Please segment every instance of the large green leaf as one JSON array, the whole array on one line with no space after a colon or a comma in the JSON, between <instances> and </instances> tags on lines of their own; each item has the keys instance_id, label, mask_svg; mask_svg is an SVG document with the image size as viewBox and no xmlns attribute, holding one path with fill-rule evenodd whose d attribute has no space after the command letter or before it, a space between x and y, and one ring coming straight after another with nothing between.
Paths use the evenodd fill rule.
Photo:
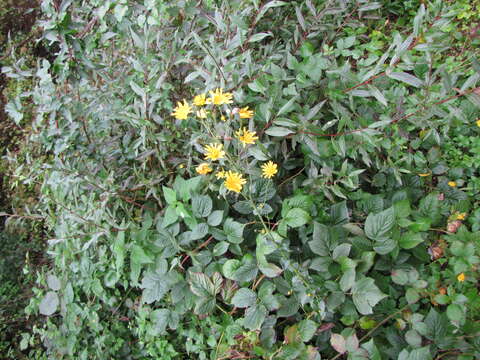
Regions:
<instances>
[{"instance_id":1,"label":"large green leaf","mask_svg":"<svg viewBox=\"0 0 480 360\"><path fill-rule=\"evenodd\" d=\"M244 327L250 330L259 330L264 321L267 314L267 308L263 305L259 304L248 308L245 313L244 320Z\"/></svg>"},{"instance_id":2,"label":"large green leaf","mask_svg":"<svg viewBox=\"0 0 480 360\"><path fill-rule=\"evenodd\" d=\"M352 288L352 298L355 305L357 309L361 314L365 315L373 313L372 309L376 304L388 295L383 294L377 286L372 278L366 277L356 282Z\"/></svg>"},{"instance_id":3,"label":"large green leaf","mask_svg":"<svg viewBox=\"0 0 480 360\"><path fill-rule=\"evenodd\" d=\"M255 304L256 300L256 293L251 290L247 288L240 288L235 294L232 299L232 304L237 307L240 308L244 308L249 307Z\"/></svg>"},{"instance_id":4,"label":"large green leaf","mask_svg":"<svg viewBox=\"0 0 480 360\"><path fill-rule=\"evenodd\" d=\"M290 210L289 211L284 219L284 220L288 225L289 226L294 228L299 227L306 224L310 219L310 215L304 210L300 208L294 208Z\"/></svg>"},{"instance_id":5,"label":"large green leaf","mask_svg":"<svg viewBox=\"0 0 480 360\"><path fill-rule=\"evenodd\" d=\"M366 236L373 240L382 240L389 237L388 236L389 231L393 228L395 220L394 208L391 207L377 214L370 213L366 219L365 226L365 232Z\"/></svg>"}]
</instances>

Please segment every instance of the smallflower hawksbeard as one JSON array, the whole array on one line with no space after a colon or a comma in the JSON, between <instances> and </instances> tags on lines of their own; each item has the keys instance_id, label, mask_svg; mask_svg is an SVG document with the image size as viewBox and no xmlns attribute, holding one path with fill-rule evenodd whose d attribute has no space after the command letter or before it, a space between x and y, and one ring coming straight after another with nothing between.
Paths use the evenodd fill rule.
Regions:
<instances>
[{"instance_id":1,"label":"smallflower hawksbeard","mask_svg":"<svg viewBox=\"0 0 480 360\"><path fill-rule=\"evenodd\" d=\"M206 103L216 105L230 104L234 101L232 100L233 96L232 93L223 93L223 89L218 88L214 91L210 91L210 98L206 99Z\"/></svg>"},{"instance_id":2,"label":"smallflower hawksbeard","mask_svg":"<svg viewBox=\"0 0 480 360\"><path fill-rule=\"evenodd\" d=\"M229 191L232 191L238 193L242 190L243 186L246 182L246 181L241 174L236 172L230 171L228 171L227 173L226 171L224 185Z\"/></svg>"},{"instance_id":3,"label":"smallflower hawksbeard","mask_svg":"<svg viewBox=\"0 0 480 360\"><path fill-rule=\"evenodd\" d=\"M243 119L248 119L253 117L254 113L251 109L250 111L248 105L247 107L241 108L239 111L239 117Z\"/></svg>"},{"instance_id":4,"label":"smallflower hawksbeard","mask_svg":"<svg viewBox=\"0 0 480 360\"><path fill-rule=\"evenodd\" d=\"M177 106L174 108L174 112L170 114L179 120L185 120L187 119L189 114L192 110L190 106L185 99L184 101L183 105L181 102L177 102Z\"/></svg>"},{"instance_id":5,"label":"smallflower hawksbeard","mask_svg":"<svg viewBox=\"0 0 480 360\"><path fill-rule=\"evenodd\" d=\"M208 163L202 163L196 167L196 172L202 175L205 175L211 172L212 170Z\"/></svg>"},{"instance_id":6,"label":"smallflower hawksbeard","mask_svg":"<svg viewBox=\"0 0 480 360\"><path fill-rule=\"evenodd\" d=\"M205 154L205 159L209 159L213 161L224 158L225 156L225 151L223 151L223 145L221 144L214 144L212 143L206 146L205 145L205 150L206 156Z\"/></svg>"},{"instance_id":7,"label":"smallflower hawksbeard","mask_svg":"<svg viewBox=\"0 0 480 360\"><path fill-rule=\"evenodd\" d=\"M242 142L244 148L247 144L254 144L258 137L256 136L256 132L252 132L248 130L244 127L236 132L236 136L237 136L240 142Z\"/></svg>"},{"instance_id":8,"label":"smallflower hawksbeard","mask_svg":"<svg viewBox=\"0 0 480 360\"><path fill-rule=\"evenodd\" d=\"M195 106L202 106L206 104L206 96L205 94L201 94L194 97L193 102Z\"/></svg>"},{"instance_id":9,"label":"smallflower hawksbeard","mask_svg":"<svg viewBox=\"0 0 480 360\"><path fill-rule=\"evenodd\" d=\"M262 176L265 178L271 178L278 172L278 168L277 164L273 163L272 161L268 161L268 162L264 164L261 166L262 170Z\"/></svg>"}]
</instances>

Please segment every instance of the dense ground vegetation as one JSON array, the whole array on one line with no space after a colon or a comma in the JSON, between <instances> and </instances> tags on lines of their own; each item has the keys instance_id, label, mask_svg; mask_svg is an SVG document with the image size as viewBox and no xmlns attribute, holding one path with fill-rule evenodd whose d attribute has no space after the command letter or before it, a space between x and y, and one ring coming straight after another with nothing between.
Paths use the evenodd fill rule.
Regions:
<instances>
[{"instance_id":1,"label":"dense ground vegetation","mask_svg":"<svg viewBox=\"0 0 480 360\"><path fill-rule=\"evenodd\" d=\"M37 199L15 210L22 216L8 216L11 228L30 226L25 234L46 234L45 266L24 269L37 280L25 311L33 325L24 327L16 349L29 359L454 359L470 360L480 357L478 277L479 271L480 64L475 50L480 42L478 1L357 1L311 0L303 1L253 0L211 1L42 0L40 23L45 53L33 64L14 51L1 72L15 83L6 110L14 124L30 134L21 148L7 154L12 187Z\"/></svg>"}]
</instances>

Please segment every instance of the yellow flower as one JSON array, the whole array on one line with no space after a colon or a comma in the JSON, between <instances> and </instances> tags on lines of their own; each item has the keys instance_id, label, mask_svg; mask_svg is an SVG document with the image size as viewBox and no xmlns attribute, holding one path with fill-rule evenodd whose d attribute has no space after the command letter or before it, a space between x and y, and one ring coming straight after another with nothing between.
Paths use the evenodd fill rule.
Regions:
<instances>
[{"instance_id":1,"label":"yellow flower","mask_svg":"<svg viewBox=\"0 0 480 360\"><path fill-rule=\"evenodd\" d=\"M197 117L201 118L202 119L208 118L207 117L207 112L203 109L201 109L196 112Z\"/></svg>"},{"instance_id":2,"label":"yellow flower","mask_svg":"<svg viewBox=\"0 0 480 360\"><path fill-rule=\"evenodd\" d=\"M254 113L252 110L248 110L249 106L242 108L239 110L239 114L240 118L248 119L253 117Z\"/></svg>"},{"instance_id":3,"label":"yellow flower","mask_svg":"<svg viewBox=\"0 0 480 360\"><path fill-rule=\"evenodd\" d=\"M223 151L223 145L221 144L210 144L205 147L205 153L206 151L205 159L209 159L213 161L224 158L225 156L225 151Z\"/></svg>"},{"instance_id":4,"label":"yellow flower","mask_svg":"<svg viewBox=\"0 0 480 360\"><path fill-rule=\"evenodd\" d=\"M464 220L466 217L466 213L458 213L456 216L456 220Z\"/></svg>"},{"instance_id":5,"label":"yellow flower","mask_svg":"<svg viewBox=\"0 0 480 360\"><path fill-rule=\"evenodd\" d=\"M222 168L222 170L217 172L215 175L217 179L222 179L226 177L226 173Z\"/></svg>"},{"instance_id":6,"label":"yellow flower","mask_svg":"<svg viewBox=\"0 0 480 360\"><path fill-rule=\"evenodd\" d=\"M221 120L225 122L226 121L226 117L223 115L221 115Z\"/></svg>"},{"instance_id":7,"label":"yellow flower","mask_svg":"<svg viewBox=\"0 0 480 360\"><path fill-rule=\"evenodd\" d=\"M244 127L236 132L236 134L240 142L242 142L244 148L247 144L254 144L255 140L256 140L259 138L256 136L256 132L251 132Z\"/></svg>"},{"instance_id":8,"label":"yellow flower","mask_svg":"<svg viewBox=\"0 0 480 360\"><path fill-rule=\"evenodd\" d=\"M264 164L261 166L262 170L262 176L265 178L271 178L278 172L277 165L271 161L268 161L268 162Z\"/></svg>"},{"instance_id":9,"label":"yellow flower","mask_svg":"<svg viewBox=\"0 0 480 360\"><path fill-rule=\"evenodd\" d=\"M449 181L448 184L448 186L452 187L456 187L457 185L458 184L454 181Z\"/></svg>"},{"instance_id":10,"label":"yellow flower","mask_svg":"<svg viewBox=\"0 0 480 360\"><path fill-rule=\"evenodd\" d=\"M431 175L431 173L419 173L418 175L421 177L426 177Z\"/></svg>"},{"instance_id":11,"label":"yellow flower","mask_svg":"<svg viewBox=\"0 0 480 360\"><path fill-rule=\"evenodd\" d=\"M202 163L196 167L196 172L202 175L205 175L212 171L212 169L209 165L208 163Z\"/></svg>"},{"instance_id":12,"label":"yellow flower","mask_svg":"<svg viewBox=\"0 0 480 360\"><path fill-rule=\"evenodd\" d=\"M194 105L198 106L202 106L206 104L206 96L205 94L201 94L196 96L195 96L193 100Z\"/></svg>"},{"instance_id":13,"label":"yellow flower","mask_svg":"<svg viewBox=\"0 0 480 360\"><path fill-rule=\"evenodd\" d=\"M480 119L476 121L476 124L479 128L480 127Z\"/></svg>"},{"instance_id":14,"label":"yellow flower","mask_svg":"<svg viewBox=\"0 0 480 360\"><path fill-rule=\"evenodd\" d=\"M465 274L463 272L461 273L457 276L457 280L460 282L464 282L466 278Z\"/></svg>"},{"instance_id":15,"label":"yellow flower","mask_svg":"<svg viewBox=\"0 0 480 360\"><path fill-rule=\"evenodd\" d=\"M234 101L232 100L233 94L231 93L223 93L223 89L218 88L214 91L210 91L210 98L206 99L206 103L209 104L219 105L226 104L230 104Z\"/></svg>"},{"instance_id":16,"label":"yellow flower","mask_svg":"<svg viewBox=\"0 0 480 360\"><path fill-rule=\"evenodd\" d=\"M192 110L190 106L185 99L183 105L181 102L177 102L177 107L174 108L174 112L170 114L176 118L176 119L181 120L185 120L187 119L189 114Z\"/></svg>"},{"instance_id":17,"label":"yellow flower","mask_svg":"<svg viewBox=\"0 0 480 360\"><path fill-rule=\"evenodd\" d=\"M241 191L243 186L246 182L246 181L241 174L236 172L228 171L227 173L226 171L224 185L228 190L238 193Z\"/></svg>"}]
</instances>

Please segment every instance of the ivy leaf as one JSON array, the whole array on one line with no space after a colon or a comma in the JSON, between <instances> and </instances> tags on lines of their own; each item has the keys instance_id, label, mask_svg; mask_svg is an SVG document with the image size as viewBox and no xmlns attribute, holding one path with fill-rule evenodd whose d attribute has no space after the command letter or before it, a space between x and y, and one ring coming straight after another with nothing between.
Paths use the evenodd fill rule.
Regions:
<instances>
[{"instance_id":1,"label":"ivy leaf","mask_svg":"<svg viewBox=\"0 0 480 360\"><path fill-rule=\"evenodd\" d=\"M53 291L48 291L41 301L39 305L39 310L40 314L48 316L52 315L56 311L59 304L59 299L57 293Z\"/></svg>"},{"instance_id":2,"label":"ivy leaf","mask_svg":"<svg viewBox=\"0 0 480 360\"><path fill-rule=\"evenodd\" d=\"M370 213L367 218L365 224L365 233L367 237L373 240L382 240L386 238L388 233L393 227L395 218L394 213L394 209L395 208L391 207L377 214Z\"/></svg>"},{"instance_id":3,"label":"ivy leaf","mask_svg":"<svg viewBox=\"0 0 480 360\"><path fill-rule=\"evenodd\" d=\"M380 301L388 295L383 294L377 286L372 278L366 277L356 282L352 288L352 298L355 305L358 311L363 315L373 314L372 308Z\"/></svg>"},{"instance_id":4,"label":"ivy leaf","mask_svg":"<svg viewBox=\"0 0 480 360\"><path fill-rule=\"evenodd\" d=\"M244 327L250 330L259 330L264 321L267 314L267 308L263 305L259 304L248 308L245 313L244 322L243 321Z\"/></svg>"},{"instance_id":5,"label":"ivy leaf","mask_svg":"<svg viewBox=\"0 0 480 360\"><path fill-rule=\"evenodd\" d=\"M251 306L255 304L257 298L256 293L251 290L247 288L240 288L235 294L232 299L232 304L237 307L240 308L246 308Z\"/></svg>"}]
</instances>

